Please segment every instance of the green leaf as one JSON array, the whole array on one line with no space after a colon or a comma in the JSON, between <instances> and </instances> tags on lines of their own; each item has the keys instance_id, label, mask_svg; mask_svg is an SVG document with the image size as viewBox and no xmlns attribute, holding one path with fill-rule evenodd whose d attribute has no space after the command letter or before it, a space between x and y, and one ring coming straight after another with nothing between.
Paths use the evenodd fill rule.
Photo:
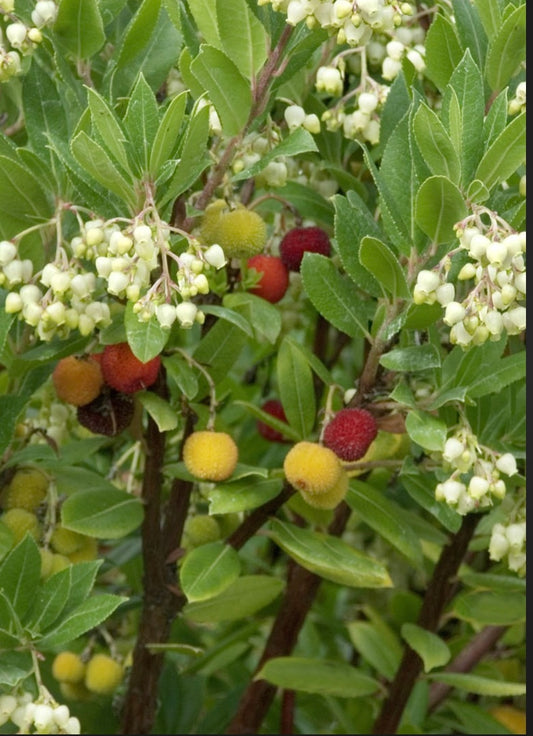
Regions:
<instances>
[{"instance_id":1,"label":"green leaf","mask_svg":"<svg viewBox=\"0 0 533 736\"><path fill-rule=\"evenodd\" d=\"M461 724L463 733L503 735L516 733L509 729L501 722L487 713L483 706L477 704L461 701L449 697L446 701L447 706L458 718Z\"/></svg>"},{"instance_id":2,"label":"green leaf","mask_svg":"<svg viewBox=\"0 0 533 736\"><path fill-rule=\"evenodd\" d=\"M301 439L308 437L312 431L316 418L316 405L311 368L302 353L296 349L291 341L285 338L280 345L277 358L277 379L280 397L288 422L299 434Z\"/></svg>"},{"instance_id":3,"label":"green leaf","mask_svg":"<svg viewBox=\"0 0 533 736\"><path fill-rule=\"evenodd\" d=\"M15 541L14 536L12 530L0 519L0 562L13 546Z\"/></svg>"},{"instance_id":4,"label":"green leaf","mask_svg":"<svg viewBox=\"0 0 533 736\"><path fill-rule=\"evenodd\" d=\"M258 161L248 168L240 172L232 177L233 181L238 181L255 176L272 161L281 156L295 156L302 153L318 151L317 147L312 135L306 130L302 128L297 128L284 138L279 145L273 148L262 156Z\"/></svg>"},{"instance_id":5,"label":"green leaf","mask_svg":"<svg viewBox=\"0 0 533 736\"><path fill-rule=\"evenodd\" d=\"M474 179L470 184L467 191L466 196L466 200L472 203L479 204L483 203L490 197L490 193L485 184L478 179Z\"/></svg>"},{"instance_id":6,"label":"green leaf","mask_svg":"<svg viewBox=\"0 0 533 736\"><path fill-rule=\"evenodd\" d=\"M396 504L385 497L383 493L375 489L368 483L351 479L346 501L362 520L399 551L416 567L421 568L423 560L422 551L419 539L406 520L399 512Z\"/></svg>"},{"instance_id":7,"label":"green leaf","mask_svg":"<svg viewBox=\"0 0 533 736\"><path fill-rule=\"evenodd\" d=\"M161 5L160 0L144 0L136 11L121 38L121 42L115 52L117 67L119 69L127 67L148 43L156 25L160 11Z\"/></svg>"},{"instance_id":8,"label":"green leaf","mask_svg":"<svg viewBox=\"0 0 533 736\"><path fill-rule=\"evenodd\" d=\"M227 375L229 371L236 361L248 340L245 334L240 328L219 320L202 338L194 351L194 359L207 367L212 380L216 382ZM207 388L205 380L199 376L200 386Z\"/></svg>"},{"instance_id":9,"label":"green leaf","mask_svg":"<svg viewBox=\"0 0 533 736\"><path fill-rule=\"evenodd\" d=\"M217 541L202 545L189 551L186 555L181 566L179 574L180 585L189 602L201 601L212 598L221 593L238 578L241 567L240 559L236 550L220 541Z\"/></svg>"},{"instance_id":10,"label":"green leaf","mask_svg":"<svg viewBox=\"0 0 533 736\"><path fill-rule=\"evenodd\" d=\"M49 218L52 214L52 207L45 193L28 168L7 156L0 155L0 212L10 217L23 220L19 229L22 230L27 224L26 218L37 218L37 221ZM16 230L8 236L15 235Z\"/></svg>"},{"instance_id":11,"label":"green leaf","mask_svg":"<svg viewBox=\"0 0 533 736\"><path fill-rule=\"evenodd\" d=\"M416 222L423 231L436 243L441 243L452 241L455 236L454 225L466 216L467 210L461 191L451 180L443 176L432 176L424 181L419 190L416 198L415 211Z\"/></svg>"},{"instance_id":12,"label":"green leaf","mask_svg":"<svg viewBox=\"0 0 533 736\"><path fill-rule=\"evenodd\" d=\"M71 564L68 567L55 573L42 583L38 589L34 598L34 603L29 618L30 626L33 631L44 631L56 621L64 609L68 600L72 581L72 577Z\"/></svg>"},{"instance_id":13,"label":"green leaf","mask_svg":"<svg viewBox=\"0 0 533 736\"><path fill-rule=\"evenodd\" d=\"M508 591L500 593L491 591L470 591L459 595L454 600L452 606L453 615L462 620L466 620L476 626L494 625L506 626L525 621L526 611L526 600L524 592L514 592Z\"/></svg>"},{"instance_id":14,"label":"green leaf","mask_svg":"<svg viewBox=\"0 0 533 736\"><path fill-rule=\"evenodd\" d=\"M3 453L9 446L14 436L16 424L21 413L29 400L29 397L22 397L10 395L0 396L0 415L2 418L0 425L0 453Z\"/></svg>"},{"instance_id":15,"label":"green leaf","mask_svg":"<svg viewBox=\"0 0 533 736\"><path fill-rule=\"evenodd\" d=\"M168 377L175 382L182 393L190 400L194 399L198 391L198 379L192 367L183 359L177 354L170 356L163 356L162 361Z\"/></svg>"},{"instance_id":16,"label":"green leaf","mask_svg":"<svg viewBox=\"0 0 533 736\"><path fill-rule=\"evenodd\" d=\"M445 176L457 185L460 181L461 165L458 154L446 129L434 111L425 104L420 104L413 118L413 129L419 149L432 174Z\"/></svg>"},{"instance_id":17,"label":"green leaf","mask_svg":"<svg viewBox=\"0 0 533 736\"><path fill-rule=\"evenodd\" d=\"M438 482L434 475L426 472L422 473L413 463L404 463L400 476L400 481L402 485L413 500L441 523L444 528L453 533L457 532L460 527L462 518L459 514L448 505L436 501L435 496L435 488Z\"/></svg>"},{"instance_id":18,"label":"green leaf","mask_svg":"<svg viewBox=\"0 0 533 736\"><path fill-rule=\"evenodd\" d=\"M10 689L14 689L34 671L34 666L30 652L10 651L3 651L0 661L0 684Z\"/></svg>"},{"instance_id":19,"label":"green leaf","mask_svg":"<svg viewBox=\"0 0 533 736\"><path fill-rule=\"evenodd\" d=\"M176 148L182 123L184 118L188 94L186 90L171 99L165 110L154 139L150 156L149 172L156 177L162 166L167 160L171 158Z\"/></svg>"},{"instance_id":20,"label":"green leaf","mask_svg":"<svg viewBox=\"0 0 533 736\"><path fill-rule=\"evenodd\" d=\"M343 662L325 660L300 657L276 657L267 661L255 676L254 680L264 679L280 688L316 694L346 698L365 697L378 692L381 688L380 683L357 669Z\"/></svg>"},{"instance_id":21,"label":"green leaf","mask_svg":"<svg viewBox=\"0 0 533 736\"><path fill-rule=\"evenodd\" d=\"M444 666L451 659L451 653L445 642L437 635L415 624L409 623L404 623L401 628L402 637L406 640L409 645L421 658L424 664L424 672L427 673L436 667Z\"/></svg>"},{"instance_id":22,"label":"green leaf","mask_svg":"<svg viewBox=\"0 0 533 736\"><path fill-rule=\"evenodd\" d=\"M265 28L252 13L245 0L216 0L216 22L222 48L227 55L248 79L252 78L262 66L267 57L267 42Z\"/></svg>"},{"instance_id":23,"label":"green leaf","mask_svg":"<svg viewBox=\"0 0 533 736\"><path fill-rule=\"evenodd\" d=\"M499 0L473 0L473 1L490 42L497 33L501 25L501 13Z\"/></svg>"},{"instance_id":24,"label":"green leaf","mask_svg":"<svg viewBox=\"0 0 533 736\"><path fill-rule=\"evenodd\" d=\"M187 4L198 28L205 41L213 46L218 47L220 44L217 19L216 6L211 0L187 0Z\"/></svg>"},{"instance_id":25,"label":"green leaf","mask_svg":"<svg viewBox=\"0 0 533 736\"><path fill-rule=\"evenodd\" d=\"M142 172L149 172L152 145L159 128L159 108L154 94L141 72L136 82L129 100L123 122Z\"/></svg>"},{"instance_id":26,"label":"green leaf","mask_svg":"<svg viewBox=\"0 0 533 736\"><path fill-rule=\"evenodd\" d=\"M102 564L103 560L98 558L98 560L75 563L68 567L71 582L67 601L64 608L64 612L70 612L77 608L82 602L86 600L93 587L97 573Z\"/></svg>"},{"instance_id":27,"label":"green leaf","mask_svg":"<svg viewBox=\"0 0 533 736\"><path fill-rule=\"evenodd\" d=\"M100 184L116 194L132 209L135 204L135 195L132 182L127 180L119 171L105 150L96 142L90 138L84 131L80 131L72 140L70 144L70 149L77 162Z\"/></svg>"},{"instance_id":28,"label":"green leaf","mask_svg":"<svg viewBox=\"0 0 533 736\"><path fill-rule=\"evenodd\" d=\"M497 593L505 592L526 592L526 579L520 578L513 574L500 574L484 572L480 573L470 572L468 570L459 574L460 579L466 585L478 589L487 589Z\"/></svg>"},{"instance_id":29,"label":"green leaf","mask_svg":"<svg viewBox=\"0 0 533 736\"><path fill-rule=\"evenodd\" d=\"M432 415L428 413L414 410L407 413L406 420L406 428L410 438L426 450L433 451L442 451L446 440L447 431L447 427L445 423Z\"/></svg>"},{"instance_id":30,"label":"green leaf","mask_svg":"<svg viewBox=\"0 0 533 736\"><path fill-rule=\"evenodd\" d=\"M467 393L470 398L476 399L491 393L497 393L510 384L525 378L526 372L526 355L525 350L517 353L504 357L498 361L489 375L481 375L472 381L468 387Z\"/></svg>"},{"instance_id":31,"label":"green leaf","mask_svg":"<svg viewBox=\"0 0 533 736\"><path fill-rule=\"evenodd\" d=\"M242 131L248 119L252 103L250 87L236 65L223 52L212 46L203 43L200 48L200 53L193 59L190 69L205 89L220 118L222 128L227 136L236 135Z\"/></svg>"},{"instance_id":32,"label":"green leaf","mask_svg":"<svg viewBox=\"0 0 533 736\"><path fill-rule=\"evenodd\" d=\"M121 603L128 601L125 597L109 594L101 594L90 597L74 609L59 623L39 641L39 648L44 650L55 649L72 641L109 618Z\"/></svg>"},{"instance_id":33,"label":"green leaf","mask_svg":"<svg viewBox=\"0 0 533 736\"><path fill-rule=\"evenodd\" d=\"M220 594L206 601L186 604L182 612L186 618L196 623L216 623L221 621L244 620L272 602L283 590L284 584L280 579L266 575L245 575L238 578L232 583Z\"/></svg>"},{"instance_id":34,"label":"green leaf","mask_svg":"<svg viewBox=\"0 0 533 736\"><path fill-rule=\"evenodd\" d=\"M368 322L374 311L371 303L359 296L354 290L352 281L341 275L335 265L330 258L317 253L305 252L300 269L305 290L312 304L323 317L339 330L352 337L363 335L368 335Z\"/></svg>"},{"instance_id":35,"label":"green leaf","mask_svg":"<svg viewBox=\"0 0 533 736\"><path fill-rule=\"evenodd\" d=\"M526 146L526 115L524 111L512 120L490 145L480 161L475 174L475 178L481 180L489 190L513 174L519 166L525 162Z\"/></svg>"},{"instance_id":36,"label":"green leaf","mask_svg":"<svg viewBox=\"0 0 533 736\"><path fill-rule=\"evenodd\" d=\"M445 89L454 71L460 62L463 53L455 27L452 23L444 14L438 13L429 27L425 40L426 55L425 53L426 67L425 72L430 80L434 83L441 92Z\"/></svg>"},{"instance_id":37,"label":"green leaf","mask_svg":"<svg viewBox=\"0 0 533 736\"><path fill-rule=\"evenodd\" d=\"M436 347L432 344L425 344L418 346L413 346L394 349L382 355L379 361L387 370L407 372L415 372L440 367L441 361L439 353Z\"/></svg>"},{"instance_id":38,"label":"green leaf","mask_svg":"<svg viewBox=\"0 0 533 736\"><path fill-rule=\"evenodd\" d=\"M234 292L223 295L223 305L228 308L242 313L246 317L254 331L256 339L260 340L262 338L273 344L277 339L281 330L282 325L280 312L278 308L264 299L256 295L244 292Z\"/></svg>"},{"instance_id":39,"label":"green leaf","mask_svg":"<svg viewBox=\"0 0 533 736\"><path fill-rule=\"evenodd\" d=\"M464 3L463 0L452 0L453 12L459 36L461 40L463 48L468 48L471 52L476 63L481 68L483 68L487 45L487 37L476 7L473 3Z\"/></svg>"},{"instance_id":40,"label":"green leaf","mask_svg":"<svg viewBox=\"0 0 533 736\"><path fill-rule=\"evenodd\" d=\"M223 484L219 483L207 491L207 496L209 500L209 514L225 514L251 510L260 506L278 495L282 488L283 482L281 478L264 478L251 476L250 478Z\"/></svg>"},{"instance_id":41,"label":"green leaf","mask_svg":"<svg viewBox=\"0 0 533 736\"><path fill-rule=\"evenodd\" d=\"M333 223L333 208L330 201L310 187L295 181L289 181L282 187L276 188L276 193L291 202L301 215L305 218L310 218L314 222L327 228L331 227Z\"/></svg>"},{"instance_id":42,"label":"green leaf","mask_svg":"<svg viewBox=\"0 0 533 736\"><path fill-rule=\"evenodd\" d=\"M10 551L0 565L0 572L1 590L10 602L12 609L19 619L23 618L34 599L36 589L39 583L41 570L41 558L35 540L27 533L23 539Z\"/></svg>"},{"instance_id":43,"label":"green leaf","mask_svg":"<svg viewBox=\"0 0 533 736\"><path fill-rule=\"evenodd\" d=\"M178 416L176 410L172 409L169 403L154 393L149 391L142 391L137 393L137 397L157 425L160 432L165 432L174 429L178 426Z\"/></svg>"},{"instance_id":44,"label":"green leaf","mask_svg":"<svg viewBox=\"0 0 533 736\"><path fill-rule=\"evenodd\" d=\"M253 330L247 319L237 312L223 306L215 305L202 305L202 311L206 314L211 314L221 319L228 321L238 327L250 337L253 337Z\"/></svg>"},{"instance_id":45,"label":"green leaf","mask_svg":"<svg viewBox=\"0 0 533 736\"><path fill-rule=\"evenodd\" d=\"M388 636L385 636L382 627L368 621L354 621L347 624L347 628L350 639L358 652L381 676L388 680L393 679L399 665L403 651L401 644L397 637L391 630L387 629Z\"/></svg>"},{"instance_id":46,"label":"green leaf","mask_svg":"<svg viewBox=\"0 0 533 736\"><path fill-rule=\"evenodd\" d=\"M125 144L127 143L127 139L120 123L112 110L102 96L94 88L87 88L87 96L88 106L91 113L91 121L102 137L107 148L125 170L129 172L129 164Z\"/></svg>"},{"instance_id":47,"label":"green leaf","mask_svg":"<svg viewBox=\"0 0 533 736\"><path fill-rule=\"evenodd\" d=\"M460 673L444 672L438 673L429 673L428 678L434 681L478 695L501 697L511 697L524 695L526 691L525 684L514 682L492 680L488 678L474 675Z\"/></svg>"},{"instance_id":48,"label":"green leaf","mask_svg":"<svg viewBox=\"0 0 533 736\"><path fill-rule=\"evenodd\" d=\"M359 252L359 258L363 266L373 275L377 282L389 292L394 299L403 298L409 299L411 295L403 270L393 252L380 240L374 237L368 236L364 236L361 242Z\"/></svg>"},{"instance_id":49,"label":"green leaf","mask_svg":"<svg viewBox=\"0 0 533 736\"><path fill-rule=\"evenodd\" d=\"M270 529L267 533L283 550L301 566L319 576L345 586L357 588L375 588L390 587L392 583L386 568L377 560L363 554L339 538L318 532L300 528L294 525L273 519L270 523Z\"/></svg>"},{"instance_id":50,"label":"green leaf","mask_svg":"<svg viewBox=\"0 0 533 736\"><path fill-rule=\"evenodd\" d=\"M74 56L78 60L88 59L101 49L105 42L106 36L97 0L84 0L80 4L79 0L61 0L58 7L57 17L53 25L54 34Z\"/></svg>"},{"instance_id":51,"label":"green leaf","mask_svg":"<svg viewBox=\"0 0 533 736\"><path fill-rule=\"evenodd\" d=\"M138 315L134 313L132 302L128 302L124 316L124 320L126 331L127 341L133 353L141 362L145 363L151 360L162 352L170 336L170 331L161 326L154 315L147 322L143 322L138 319Z\"/></svg>"},{"instance_id":52,"label":"green leaf","mask_svg":"<svg viewBox=\"0 0 533 736\"><path fill-rule=\"evenodd\" d=\"M498 27L497 32L491 40L488 50L485 65L485 76L493 91L499 91L505 87L517 71L525 58L526 48L526 6L525 2L514 9Z\"/></svg>"},{"instance_id":53,"label":"green leaf","mask_svg":"<svg viewBox=\"0 0 533 736\"><path fill-rule=\"evenodd\" d=\"M61 506L61 519L64 527L89 536L104 539L115 539L127 535L141 524L143 517L143 505L138 498L109 484L107 489L80 489L67 498Z\"/></svg>"}]
</instances>

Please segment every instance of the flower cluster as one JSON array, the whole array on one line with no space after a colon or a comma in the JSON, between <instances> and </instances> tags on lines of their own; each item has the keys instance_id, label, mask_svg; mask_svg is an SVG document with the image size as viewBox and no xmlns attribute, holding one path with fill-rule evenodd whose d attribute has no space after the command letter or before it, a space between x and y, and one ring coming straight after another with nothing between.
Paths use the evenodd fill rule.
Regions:
<instances>
[{"instance_id":1,"label":"flower cluster","mask_svg":"<svg viewBox=\"0 0 533 736\"><path fill-rule=\"evenodd\" d=\"M526 269L524 256L526 249L526 231L516 232L503 220L493 213L485 210L490 216L491 223L488 227L483 224L478 211L456 225L460 246L442 259L433 270L420 270L412 297L416 304L439 302L445 309L444 321L450 328L450 342L465 347L482 344L488 340L499 340L504 331L511 335L517 335L524 331L526 326L526 310L524 304L526 292ZM457 277L460 282L474 279L474 286L461 301L457 300L454 285L445 280L451 266L451 255L465 249L471 259L461 269Z\"/></svg>"},{"instance_id":2,"label":"flower cluster","mask_svg":"<svg viewBox=\"0 0 533 736\"><path fill-rule=\"evenodd\" d=\"M68 706L57 703L48 696L46 703L42 697L35 702L30 692L24 692L18 695L8 694L0 694L0 726L10 721L19 728L18 733L55 734L80 734L81 728L78 718L71 716Z\"/></svg>"},{"instance_id":3,"label":"flower cluster","mask_svg":"<svg viewBox=\"0 0 533 736\"><path fill-rule=\"evenodd\" d=\"M34 25L29 27L13 15L14 9L14 0L0 0L0 12L13 20L5 26L5 40L0 32L0 82L6 82L12 77L20 73L22 69L21 57L30 55L42 40L41 27L53 23L57 14L57 7L53 0L39 0L31 14L31 19Z\"/></svg>"},{"instance_id":4,"label":"flower cluster","mask_svg":"<svg viewBox=\"0 0 533 736\"><path fill-rule=\"evenodd\" d=\"M445 502L462 515L492 505L495 499L500 500L504 498L507 490L505 482L501 477L501 473L509 477L517 473L517 465L514 456L509 452L501 454L479 444L477 439L468 426L462 426L446 441L442 455L443 466L445 470L452 470L450 477L436 486L435 493L436 500Z\"/></svg>"},{"instance_id":5,"label":"flower cluster","mask_svg":"<svg viewBox=\"0 0 533 736\"><path fill-rule=\"evenodd\" d=\"M237 174L255 164L274 147L281 142L281 133L278 127L271 122L267 135L252 133L246 136L242 145L232 163L233 173ZM288 177L288 164L290 157L280 156L270 162L256 175L255 179L257 186L276 187L281 187L286 184Z\"/></svg>"},{"instance_id":6,"label":"flower cluster","mask_svg":"<svg viewBox=\"0 0 533 736\"><path fill-rule=\"evenodd\" d=\"M489 556L491 560L498 562L505 558L509 569L515 572L521 577L525 576L526 570L526 521L524 519L505 524L499 523L494 524L491 534L489 545Z\"/></svg>"},{"instance_id":7,"label":"flower cluster","mask_svg":"<svg viewBox=\"0 0 533 736\"><path fill-rule=\"evenodd\" d=\"M514 115L525 110L526 106L526 81L518 83L514 96L509 102L508 107L508 111L509 115Z\"/></svg>"}]
</instances>

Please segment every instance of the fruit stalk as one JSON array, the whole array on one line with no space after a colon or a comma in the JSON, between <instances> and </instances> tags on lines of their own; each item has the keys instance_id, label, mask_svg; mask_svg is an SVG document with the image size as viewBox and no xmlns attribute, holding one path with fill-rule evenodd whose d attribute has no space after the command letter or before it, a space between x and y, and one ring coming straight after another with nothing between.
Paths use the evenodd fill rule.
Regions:
<instances>
[{"instance_id":1,"label":"fruit stalk","mask_svg":"<svg viewBox=\"0 0 533 736\"><path fill-rule=\"evenodd\" d=\"M464 517L458 532L451 537L448 544L444 546L428 586L416 625L434 633L437 631L442 614L455 589L455 576L467 552L468 547L481 516L477 514L469 514ZM394 679L390 685L388 695L375 722L372 734L395 734L408 699L423 667L423 661L416 652L407 645Z\"/></svg>"}]
</instances>

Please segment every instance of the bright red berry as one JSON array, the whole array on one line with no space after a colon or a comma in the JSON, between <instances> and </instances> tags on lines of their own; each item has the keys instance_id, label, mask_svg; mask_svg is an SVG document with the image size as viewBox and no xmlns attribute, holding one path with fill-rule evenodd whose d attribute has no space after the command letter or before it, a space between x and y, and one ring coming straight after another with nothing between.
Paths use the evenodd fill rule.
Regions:
<instances>
[{"instance_id":1,"label":"bright red berry","mask_svg":"<svg viewBox=\"0 0 533 736\"><path fill-rule=\"evenodd\" d=\"M258 419L257 424L258 432L266 439L272 442L278 442L282 443L290 441L280 432ZM270 399L264 403L261 407L263 411L282 421L287 423L287 419L281 402L277 399Z\"/></svg>"},{"instance_id":2,"label":"bright red berry","mask_svg":"<svg viewBox=\"0 0 533 736\"><path fill-rule=\"evenodd\" d=\"M376 437L378 430L376 420L370 412L364 409L356 408L346 408L340 410L333 418L325 428L323 436L323 444L335 452L340 459L347 461L356 461L365 455L370 445Z\"/></svg>"},{"instance_id":3,"label":"bright red berry","mask_svg":"<svg viewBox=\"0 0 533 736\"><path fill-rule=\"evenodd\" d=\"M299 271L302 259L304 255L307 251L329 256L331 251L331 245L330 240L326 232L319 227L314 226L310 227L305 227L295 228L286 233L279 246L281 259L288 269L294 271Z\"/></svg>"},{"instance_id":4,"label":"bright red berry","mask_svg":"<svg viewBox=\"0 0 533 736\"><path fill-rule=\"evenodd\" d=\"M144 364L133 353L128 343L124 342L105 346L101 359L101 368L103 377L107 385L122 393L133 393L151 386L156 380L159 370L161 361L159 355Z\"/></svg>"},{"instance_id":5,"label":"bright red berry","mask_svg":"<svg viewBox=\"0 0 533 736\"><path fill-rule=\"evenodd\" d=\"M287 268L280 258L271 255L257 254L247 261L248 268L254 269L262 275L257 285L250 289L251 293L255 294L272 303L278 302L285 294L289 284L289 274Z\"/></svg>"}]
</instances>

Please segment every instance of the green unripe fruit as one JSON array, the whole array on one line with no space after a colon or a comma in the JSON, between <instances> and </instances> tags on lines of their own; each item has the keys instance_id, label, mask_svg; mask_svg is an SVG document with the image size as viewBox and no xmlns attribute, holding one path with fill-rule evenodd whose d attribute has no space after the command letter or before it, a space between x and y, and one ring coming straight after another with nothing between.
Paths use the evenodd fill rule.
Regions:
<instances>
[{"instance_id":1,"label":"green unripe fruit","mask_svg":"<svg viewBox=\"0 0 533 736\"><path fill-rule=\"evenodd\" d=\"M329 510L334 508L343 500L347 493L349 480L347 473L343 471L339 480L331 489L323 493L306 493L303 489L300 493L305 502L311 506L318 509Z\"/></svg>"},{"instance_id":2,"label":"green unripe fruit","mask_svg":"<svg viewBox=\"0 0 533 736\"><path fill-rule=\"evenodd\" d=\"M221 216L224 211L229 211L226 201L222 199L217 199L206 207L200 226L200 235L202 239L206 244L211 245L218 242L217 238L220 219Z\"/></svg>"},{"instance_id":3,"label":"green unripe fruit","mask_svg":"<svg viewBox=\"0 0 533 736\"><path fill-rule=\"evenodd\" d=\"M80 549L84 545L86 536L58 525L54 530L50 539L50 543L55 552L67 556L69 556Z\"/></svg>"},{"instance_id":4,"label":"green unripe fruit","mask_svg":"<svg viewBox=\"0 0 533 736\"><path fill-rule=\"evenodd\" d=\"M81 659L79 655L71 651L64 651L57 654L52 664L52 674L55 679L61 682L75 683L79 683L84 680L86 669L86 665Z\"/></svg>"},{"instance_id":5,"label":"green unripe fruit","mask_svg":"<svg viewBox=\"0 0 533 736\"><path fill-rule=\"evenodd\" d=\"M216 240L228 258L248 258L263 251L267 236L267 229L264 220L255 212L239 206L236 210L221 214L216 235Z\"/></svg>"},{"instance_id":6,"label":"green unripe fruit","mask_svg":"<svg viewBox=\"0 0 533 736\"><path fill-rule=\"evenodd\" d=\"M217 521L220 528L221 537L224 538L228 537L231 534L238 528L241 523L241 516L237 513L230 513L228 514L224 514L217 517Z\"/></svg>"},{"instance_id":7,"label":"green unripe fruit","mask_svg":"<svg viewBox=\"0 0 533 736\"><path fill-rule=\"evenodd\" d=\"M82 701L90 700L92 696L91 692L85 686L84 682L77 683L63 682L59 682L59 688L62 694L67 700Z\"/></svg>"},{"instance_id":8,"label":"green unripe fruit","mask_svg":"<svg viewBox=\"0 0 533 736\"><path fill-rule=\"evenodd\" d=\"M19 543L28 532L37 542L41 534L41 528L37 517L28 510L19 508L12 508L5 512L2 517L4 524L12 531L15 545Z\"/></svg>"},{"instance_id":9,"label":"green unripe fruit","mask_svg":"<svg viewBox=\"0 0 533 736\"><path fill-rule=\"evenodd\" d=\"M214 517L203 514L187 518L184 528L185 545L192 547L196 547L211 542L221 539L221 532L220 527L217 521Z\"/></svg>"},{"instance_id":10,"label":"green unripe fruit","mask_svg":"<svg viewBox=\"0 0 533 736\"><path fill-rule=\"evenodd\" d=\"M85 680L85 685L89 691L99 694L106 695L112 694L120 684L124 675L122 665L107 655L102 653L98 653L93 656L86 665Z\"/></svg>"},{"instance_id":11,"label":"green unripe fruit","mask_svg":"<svg viewBox=\"0 0 533 736\"><path fill-rule=\"evenodd\" d=\"M83 537L81 546L67 556L71 563L74 563L86 561L91 561L97 558L98 550L98 544L96 539L92 537L84 536Z\"/></svg>"},{"instance_id":12,"label":"green unripe fruit","mask_svg":"<svg viewBox=\"0 0 533 736\"><path fill-rule=\"evenodd\" d=\"M18 469L13 477L9 485L4 489L3 496L3 505L6 510L15 508L24 509L31 512L34 511L45 498L48 486L48 480L45 475L36 469L28 468Z\"/></svg>"}]
</instances>

